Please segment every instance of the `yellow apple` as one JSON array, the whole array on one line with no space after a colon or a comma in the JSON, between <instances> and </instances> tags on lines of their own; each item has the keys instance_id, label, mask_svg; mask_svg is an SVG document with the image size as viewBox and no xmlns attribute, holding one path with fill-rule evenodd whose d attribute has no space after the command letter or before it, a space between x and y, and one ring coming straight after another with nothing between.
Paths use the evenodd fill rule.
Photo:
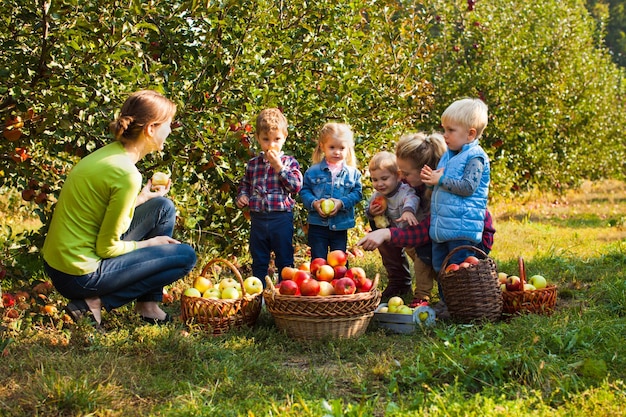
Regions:
<instances>
[{"instance_id":1,"label":"yellow apple","mask_svg":"<svg viewBox=\"0 0 626 417\"><path fill-rule=\"evenodd\" d=\"M186 296L191 297L201 297L202 294L201 294L199 290L193 287L190 287L185 290L183 294Z\"/></svg>"},{"instance_id":2,"label":"yellow apple","mask_svg":"<svg viewBox=\"0 0 626 417\"><path fill-rule=\"evenodd\" d=\"M226 287L221 293L221 298L224 299L236 299L240 298L240 293L237 289L236 287Z\"/></svg>"},{"instance_id":3,"label":"yellow apple","mask_svg":"<svg viewBox=\"0 0 626 417\"><path fill-rule=\"evenodd\" d=\"M169 175L165 173L161 172L155 172L152 177L151 182L152 182L152 186L167 186L169 182Z\"/></svg>"},{"instance_id":4,"label":"yellow apple","mask_svg":"<svg viewBox=\"0 0 626 417\"><path fill-rule=\"evenodd\" d=\"M332 212L335 207L335 204L333 200L329 199L323 199L320 204L321 209L324 214L328 215Z\"/></svg>"},{"instance_id":5,"label":"yellow apple","mask_svg":"<svg viewBox=\"0 0 626 417\"><path fill-rule=\"evenodd\" d=\"M329 282L323 281L319 281L320 289L319 295L322 296L326 296L333 295L335 292L333 285Z\"/></svg>"},{"instance_id":6,"label":"yellow apple","mask_svg":"<svg viewBox=\"0 0 626 417\"><path fill-rule=\"evenodd\" d=\"M244 288L247 294L253 295L254 294L261 293L263 290L263 285L262 281L258 278L254 276L250 276L244 280Z\"/></svg>"},{"instance_id":7,"label":"yellow apple","mask_svg":"<svg viewBox=\"0 0 626 417\"><path fill-rule=\"evenodd\" d=\"M208 289L213 287L213 284L211 280L203 276L198 276L194 281L193 287L197 289L200 293L205 293Z\"/></svg>"},{"instance_id":8,"label":"yellow apple","mask_svg":"<svg viewBox=\"0 0 626 417\"><path fill-rule=\"evenodd\" d=\"M385 306L378 309L379 314L380 313L388 313L388 309L389 310L387 306Z\"/></svg>"},{"instance_id":9,"label":"yellow apple","mask_svg":"<svg viewBox=\"0 0 626 417\"><path fill-rule=\"evenodd\" d=\"M236 280L233 278L228 277L230 278L225 278L220 281L218 286L221 292L223 292L227 288L233 287L235 288L240 287L240 283Z\"/></svg>"},{"instance_id":10,"label":"yellow apple","mask_svg":"<svg viewBox=\"0 0 626 417\"><path fill-rule=\"evenodd\" d=\"M220 299L221 295L221 294L218 288L214 287L208 289L202 294L202 298L209 299Z\"/></svg>"},{"instance_id":11,"label":"yellow apple","mask_svg":"<svg viewBox=\"0 0 626 417\"><path fill-rule=\"evenodd\" d=\"M404 302L402 298L398 296L395 296L390 298L387 304L388 304L388 307L398 307L404 304Z\"/></svg>"}]
</instances>

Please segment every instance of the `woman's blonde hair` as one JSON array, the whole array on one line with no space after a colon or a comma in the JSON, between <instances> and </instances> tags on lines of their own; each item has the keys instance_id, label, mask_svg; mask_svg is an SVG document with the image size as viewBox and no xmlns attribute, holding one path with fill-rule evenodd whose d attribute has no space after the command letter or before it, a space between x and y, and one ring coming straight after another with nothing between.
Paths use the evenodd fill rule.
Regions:
<instances>
[{"instance_id":1,"label":"woman's blonde hair","mask_svg":"<svg viewBox=\"0 0 626 417\"><path fill-rule=\"evenodd\" d=\"M326 123L321 129L319 135L318 143L313 153L312 158L313 165L321 162L324 158L324 154L320 146L325 143L328 139L332 138L348 142L348 148L345 161L348 166L356 167L357 163L354 148L354 135L352 129L348 124L330 122L332 123Z\"/></svg>"},{"instance_id":2,"label":"woman's blonde hair","mask_svg":"<svg viewBox=\"0 0 626 417\"><path fill-rule=\"evenodd\" d=\"M131 143L138 139L146 125L163 123L173 118L176 112L176 105L171 101L158 92L151 90L140 90L130 95L124 103L117 118L108 126L115 139L123 143Z\"/></svg>"}]
</instances>

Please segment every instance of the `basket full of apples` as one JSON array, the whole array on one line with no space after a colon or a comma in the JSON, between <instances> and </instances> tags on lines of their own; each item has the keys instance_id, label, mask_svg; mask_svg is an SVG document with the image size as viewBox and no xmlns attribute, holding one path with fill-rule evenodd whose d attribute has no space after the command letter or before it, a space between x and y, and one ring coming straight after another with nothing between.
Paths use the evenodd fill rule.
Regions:
<instances>
[{"instance_id":1,"label":"basket full of apples","mask_svg":"<svg viewBox=\"0 0 626 417\"><path fill-rule=\"evenodd\" d=\"M284 331L291 337L301 340L311 340L325 337L346 338L355 337L364 333L380 301L381 293L377 288L379 277L378 273L373 279L368 278L361 267L347 267L347 254L340 250L330 251L326 259L316 258L295 268L285 267L281 272L281 281L275 285L270 278L266 276L267 286L263 293L267 309L273 317L278 328Z\"/></svg>"},{"instance_id":2,"label":"basket full of apples","mask_svg":"<svg viewBox=\"0 0 626 417\"><path fill-rule=\"evenodd\" d=\"M199 276L194 279L193 286L186 289L181 298L181 315L184 322L191 325L198 325L205 330L209 330L215 335L219 335L231 329L245 325L253 326L258 318L262 305L263 282L258 278L251 276L244 280L235 265L226 259L217 258L207 263ZM222 265L226 266L231 273L223 269Z\"/></svg>"},{"instance_id":3,"label":"basket full of apples","mask_svg":"<svg viewBox=\"0 0 626 417\"><path fill-rule=\"evenodd\" d=\"M450 251L444 260L438 278L439 283L442 287L444 299L451 317L454 321L464 323L475 321L496 321L501 318L503 301L498 281L496 264L485 252L478 248L470 245L462 245ZM472 250L477 256L469 256L460 264L448 263L452 256L457 252L466 249Z\"/></svg>"},{"instance_id":4,"label":"basket full of apples","mask_svg":"<svg viewBox=\"0 0 626 417\"><path fill-rule=\"evenodd\" d=\"M498 272L498 278L503 300L503 313L506 315L517 315L525 313L532 313L548 315L554 311L557 298L557 285L549 284L543 275L534 274L527 281L527 275L523 258L519 256L518 261L519 275L509 275L504 272Z\"/></svg>"}]
</instances>

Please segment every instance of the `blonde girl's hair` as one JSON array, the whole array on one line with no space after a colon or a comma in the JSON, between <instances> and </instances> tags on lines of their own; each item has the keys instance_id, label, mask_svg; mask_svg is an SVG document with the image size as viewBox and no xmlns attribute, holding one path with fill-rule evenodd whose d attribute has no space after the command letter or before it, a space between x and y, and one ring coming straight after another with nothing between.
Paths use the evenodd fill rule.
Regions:
<instances>
[{"instance_id":1,"label":"blonde girl's hair","mask_svg":"<svg viewBox=\"0 0 626 417\"><path fill-rule=\"evenodd\" d=\"M280 109L276 108L267 108L260 112L256 119L256 134L257 136L261 133L269 132L275 130L280 130L287 137L288 131L288 122L286 118Z\"/></svg>"},{"instance_id":2,"label":"blonde girl's hair","mask_svg":"<svg viewBox=\"0 0 626 417\"><path fill-rule=\"evenodd\" d=\"M463 126L468 129L472 128L476 129L476 139L480 138L488 123L488 107L482 100L474 98L464 98L454 102L442 113L441 120L444 125L448 122L461 124Z\"/></svg>"},{"instance_id":3,"label":"blonde girl's hair","mask_svg":"<svg viewBox=\"0 0 626 417\"><path fill-rule=\"evenodd\" d=\"M133 142L138 139L146 126L163 123L173 118L176 112L176 105L171 101L158 92L151 90L140 90L130 95L124 103L117 118L109 124L109 128L115 139L125 144Z\"/></svg>"},{"instance_id":4,"label":"blonde girl's hair","mask_svg":"<svg viewBox=\"0 0 626 417\"><path fill-rule=\"evenodd\" d=\"M390 152L382 151L375 154L372 158L369 163L368 168L370 172L374 170L385 170L393 174L397 175L399 169L397 163L396 155Z\"/></svg>"},{"instance_id":5,"label":"blonde girl's hair","mask_svg":"<svg viewBox=\"0 0 626 417\"><path fill-rule=\"evenodd\" d=\"M331 138L337 139L343 141L348 142L348 148L345 161L348 166L356 167L357 164L354 147L354 135L352 129L348 124L331 122L332 123L327 123L320 129L318 143L313 153L312 158L313 165L321 162L324 158L324 154L321 148L321 145Z\"/></svg>"},{"instance_id":6,"label":"blonde girl's hair","mask_svg":"<svg viewBox=\"0 0 626 417\"><path fill-rule=\"evenodd\" d=\"M402 136L397 143L395 148L396 158L412 162L413 169L421 170L426 164L433 169L436 169L440 159L447 150L444 137L438 133L432 133L428 135L422 132L406 134ZM423 198L420 199L420 207L428 213L430 205L431 189L427 189L424 194Z\"/></svg>"}]
</instances>

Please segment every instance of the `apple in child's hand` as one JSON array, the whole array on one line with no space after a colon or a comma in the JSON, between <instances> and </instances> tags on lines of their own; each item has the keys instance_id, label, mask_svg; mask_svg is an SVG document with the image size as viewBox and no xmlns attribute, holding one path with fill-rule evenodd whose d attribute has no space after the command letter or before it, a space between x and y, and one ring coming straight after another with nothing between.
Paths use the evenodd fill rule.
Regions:
<instances>
[{"instance_id":1,"label":"apple in child's hand","mask_svg":"<svg viewBox=\"0 0 626 417\"><path fill-rule=\"evenodd\" d=\"M322 281L331 282L335 277L335 272L333 268L329 265L325 264L326 265L321 265L318 269L316 275L317 280Z\"/></svg>"},{"instance_id":2,"label":"apple in child's hand","mask_svg":"<svg viewBox=\"0 0 626 417\"><path fill-rule=\"evenodd\" d=\"M333 200L331 199L323 199L320 203L320 207L322 211L325 215L329 215L333 210L335 208L335 204Z\"/></svg>"},{"instance_id":3,"label":"apple in child's hand","mask_svg":"<svg viewBox=\"0 0 626 417\"><path fill-rule=\"evenodd\" d=\"M261 293L263 290L263 284L261 280L257 277L253 276L250 276L244 280L244 288L247 294L253 295L254 294Z\"/></svg>"},{"instance_id":4,"label":"apple in child's hand","mask_svg":"<svg viewBox=\"0 0 626 417\"><path fill-rule=\"evenodd\" d=\"M378 195L372 200L371 204L372 206L376 206L380 207L384 212L387 208L387 201L386 197L382 195Z\"/></svg>"},{"instance_id":5,"label":"apple in child's hand","mask_svg":"<svg viewBox=\"0 0 626 417\"><path fill-rule=\"evenodd\" d=\"M354 294L356 291L356 284L351 278L345 277L336 280L334 285L335 293L339 295L345 295Z\"/></svg>"},{"instance_id":6,"label":"apple in child's hand","mask_svg":"<svg viewBox=\"0 0 626 417\"><path fill-rule=\"evenodd\" d=\"M326 259L322 258L314 258L310 263L310 272L315 275L319 267L323 265L327 265L327 263Z\"/></svg>"},{"instance_id":7,"label":"apple in child's hand","mask_svg":"<svg viewBox=\"0 0 626 417\"><path fill-rule=\"evenodd\" d=\"M340 265L345 266L347 262L347 255L344 251L340 250L332 250L327 256L327 262L330 266L334 267Z\"/></svg>"},{"instance_id":8,"label":"apple in child's hand","mask_svg":"<svg viewBox=\"0 0 626 417\"><path fill-rule=\"evenodd\" d=\"M541 289L546 288L547 284L546 280L543 276L539 275L535 275L531 276L528 282L528 283L532 285L537 289Z\"/></svg>"},{"instance_id":9,"label":"apple in child's hand","mask_svg":"<svg viewBox=\"0 0 626 417\"><path fill-rule=\"evenodd\" d=\"M295 281L291 280L285 280L280 283L279 292L282 295L296 295L299 289L298 285Z\"/></svg>"},{"instance_id":10,"label":"apple in child's hand","mask_svg":"<svg viewBox=\"0 0 626 417\"><path fill-rule=\"evenodd\" d=\"M168 174L161 172L155 172L151 178L151 182L153 187L160 186L167 186L169 182L170 178Z\"/></svg>"},{"instance_id":11,"label":"apple in child's hand","mask_svg":"<svg viewBox=\"0 0 626 417\"><path fill-rule=\"evenodd\" d=\"M306 278L300 285L300 291L303 296L315 296L319 295L321 289L320 282L313 278Z\"/></svg>"}]
</instances>

